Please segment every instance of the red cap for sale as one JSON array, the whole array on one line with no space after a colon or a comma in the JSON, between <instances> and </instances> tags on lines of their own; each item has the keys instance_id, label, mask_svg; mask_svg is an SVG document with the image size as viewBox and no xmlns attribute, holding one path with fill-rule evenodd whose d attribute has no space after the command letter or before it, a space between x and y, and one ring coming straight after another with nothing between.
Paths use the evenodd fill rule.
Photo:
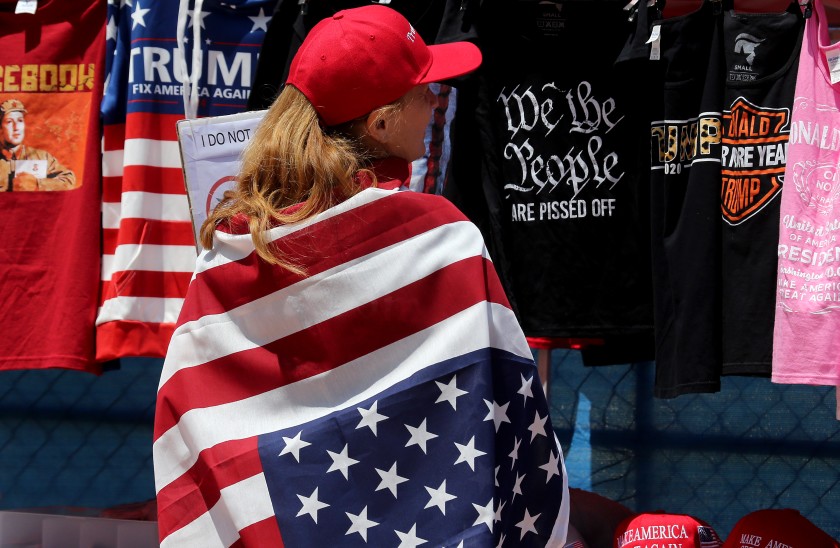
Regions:
<instances>
[{"instance_id":1,"label":"red cap for sale","mask_svg":"<svg viewBox=\"0 0 840 548\"><path fill-rule=\"evenodd\" d=\"M721 540L713 528L705 522L691 516L683 514L653 513L644 513L626 519L618 525L615 531L615 537L614 548L643 548L653 546L680 546L684 548L721 548Z\"/></svg>"},{"instance_id":2,"label":"red cap for sale","mask_svg":"<svg viewBox=\"0 0 840 548\"><path fill-rule=\"evenodd\" d=\"M814 524L794 509L763 509L745 515L737 522L723 544L724 548L750 548L772 546L785 546L789 548L838 548L838 543Z\"/></svg>"},{"instance_id":3,"label":"red cap for sale","mask_svg":"<svg viewBox=\"0 0 840 548\"><path fill-rule=\"evenodd\" d=\"M326 126L333 126L352 120L397 100L417 85L455 78L475 70L481 64L481 53L477 46L466 41L427 46L406 18L393 9L380 5L370 5L341 11L317 23L310 31L292 61L286 83L300 90L313 105Z\"/></svg>"}]
</instances>

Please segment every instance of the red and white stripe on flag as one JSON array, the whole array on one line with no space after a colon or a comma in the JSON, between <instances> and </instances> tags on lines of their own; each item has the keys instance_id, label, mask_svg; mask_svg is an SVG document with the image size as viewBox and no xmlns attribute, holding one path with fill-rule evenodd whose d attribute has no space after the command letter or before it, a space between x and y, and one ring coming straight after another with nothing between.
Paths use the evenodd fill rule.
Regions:
<instances>
[{"instance_id":1,"label":"red and white stripe on flag","mask_svg":"<svg viewBox=\"0 0 840 548\"><path fill-rule=\"evenodd\" d=\"M544 432L548 406L537 381L533 395L529 385L536 375L529 348L494 271L478 230L442 197L369 188L345 202L303 223L273 228L269 236L280 252L298 258L307 275L300 276L257 259L249 234L217 232L215 250L202 252L166 356L159 387L153 450L162 546L283 545L278 519L285 505L318 523L318 490L280 501L265 477L270 474L259 453L267 435L325 421L335 423L346 409L356 414L363 402L376 417L376 403L386 393L398 399L447 367L453 389L463 367L480 362L463 357L499 353L523 368L530 380L522 375L524 402L538 402L532 425L510 434L514 466L526 439L541 443L540 466L532 475L538 486L551 488L557 499L546 504L542 519L533 505L510 523L516 537L540 534L564 540L566 515L558 503L567 486L555 437ZM508 421L491 395L475 426L503 433ZM493 530L493 500L485 509L473 503L465 528ZM296 448L312 445L288 435L282 452L299 459ZM483 481L492 490L494 461L490 460ZM360 534L367 542L366 529L354 529L361 521L355 521L346 535ZM516 493L524 477L517 474Z\"/></svg>"},{"instance_id":2,"label":"red and white stripe on flag","mask_svg":"<svg viewBox=\"0 0 840 548\"><path fill-rule=\"evenodd\" d=\"M176 137L176 122L183 116L141 112L127 114L125 124L105 125L103 140L103 255L101 300L97 316L97 362L128 356L163 357L176 323L195 263L196 249Z\"/></svg>"}]
</instances>

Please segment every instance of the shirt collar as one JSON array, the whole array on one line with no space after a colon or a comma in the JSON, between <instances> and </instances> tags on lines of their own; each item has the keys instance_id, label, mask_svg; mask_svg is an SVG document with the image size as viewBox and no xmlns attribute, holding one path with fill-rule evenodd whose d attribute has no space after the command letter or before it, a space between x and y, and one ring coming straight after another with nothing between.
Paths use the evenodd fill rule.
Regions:
<instances>
[{"instance_id":1,"label":"shirt collar","mask_svg":"<svg viewBox=\"0 0 840 548\"><path fill-rule=\"evenodd\" d=\"M411 177L411 173L410 164L404 159L393 157L389 157L374 161L369 168L376 178L376 187L388 190L399 189L401 188L408 189ZM367 188L373 186L373 181L368 171L362 171L356 176L362 188Z\"/></svg>"},{"instance_id":2,"label":"shirt collar","mask_svg":"<svg viewBox=\"0 0 840 548\"><path fill-rule=\"evenodd\" d=\"M10 149L4 148L0 148L0 154L2 154L3 158L7 160L11 160L13 153ZM25 145L21 144L18 148L14 155L16 159L20 159L25 153Z\"/></svg>"}]
</instances>

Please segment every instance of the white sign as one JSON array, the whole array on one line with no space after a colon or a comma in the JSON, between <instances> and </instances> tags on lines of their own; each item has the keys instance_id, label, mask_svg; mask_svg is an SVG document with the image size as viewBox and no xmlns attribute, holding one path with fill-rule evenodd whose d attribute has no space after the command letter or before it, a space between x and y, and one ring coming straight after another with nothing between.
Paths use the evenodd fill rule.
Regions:
<instances>
[{"instance_id":1,"label":"white sign","mask_svg":"<svg viewBox=\"0 0 840 548\"><path fill-rule=\"evenodd\" d=\"M23 159L21 160L16 160L14 166L15 174L28 173L38 178L47 178L47 160L35 160Z\"/></svg>"},{"instance_id":2,"label":"white sign","mask_svg":"<svg viewBox=\"0 0 840 548\"><path fill-rule=\"evenodd\" d=\"M178 139L180 147L185 180L196 244L198 248L200 226L221 199L225 191L233 187L236 176L239 172L241 152L253 137L256 128L266 111L261 110L222 116L180 120L177 124Z\"/></svg>"}]
</instances>

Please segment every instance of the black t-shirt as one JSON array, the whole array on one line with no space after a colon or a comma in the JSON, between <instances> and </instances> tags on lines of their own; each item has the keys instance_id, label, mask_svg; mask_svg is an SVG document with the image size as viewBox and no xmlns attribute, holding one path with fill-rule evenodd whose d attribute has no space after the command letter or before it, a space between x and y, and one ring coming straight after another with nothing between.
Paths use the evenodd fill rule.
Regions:
<instances>
[{"instance_id":1,"label":"black t-shirt","mask_svg":"<svg viewBox=\"0 0 840 548\"><path fill-rule=\"evenodd\" d=\"M802 20L795 5L783 14L737 14L720 2L706 1L696 12L648 24L642 12L634 39L626 44L623 57L633 59L659 47L661 59L648 62L655 76L648 79L651 141L651 204L653 269L656 310L656 361L655 396L667 398L689 393L719 391L721 374L769 374L772 337L780 172L783 176L787 126L801 36ZM660 38L643 48L638 47L657 32Z\"/></svg>"},{"instance_id":2,"label":"black t-shirt","mask_svg":"<svg viewBox=\"0 0 840 548\"><path fill-rule=\"evenodd\" d=\"M715 392L720 388L720 228L719 203L721 114L723 98L720 3L707 1L697 11L677 17L649 22L650 11L640 10L635 34L625 47L622 59L638 59L639 54L650 56L658 47L660 59L649 62L647 78L635 84L645 89L650 151L651 225L656 334L656 354L655 396L666 398L694 392ZM639 47L658 33L659 38L645 47Z\"/></svg>"},{"instance_id":3,"label":"black t-shirt","mask_svg":"<svg viewBox=\"0 0 840 548\"><path fill-rule=\"evenodd\" d=\"M792 3L787 12L771 14L744 14L725 12L723 21L726 80L723 119L722 176L720 191L722 228L722 314L723 356L722 375L770 375L771 367L781 193L786 162L786 153L804 21L799 5Z\"/></svg>"},{"instance_id":4,"label":"black t-shirt","mask_svg":"<svg viewBox=\"0 0 840 548\"><path fill-rule=\"evenodd\" d=\"M632 74L613 67L630 30L622 2L537 3L498 1L484 3L475 22L484 59L471 87L459 90L459 112L453 140L453 172L444 193L482 228L494 261L525 333L533 337L597 337L651 332L653 326L649 245L648 194L646 176L647 144L645 119L639 117Z\"/></svg>"}]
</instances>

